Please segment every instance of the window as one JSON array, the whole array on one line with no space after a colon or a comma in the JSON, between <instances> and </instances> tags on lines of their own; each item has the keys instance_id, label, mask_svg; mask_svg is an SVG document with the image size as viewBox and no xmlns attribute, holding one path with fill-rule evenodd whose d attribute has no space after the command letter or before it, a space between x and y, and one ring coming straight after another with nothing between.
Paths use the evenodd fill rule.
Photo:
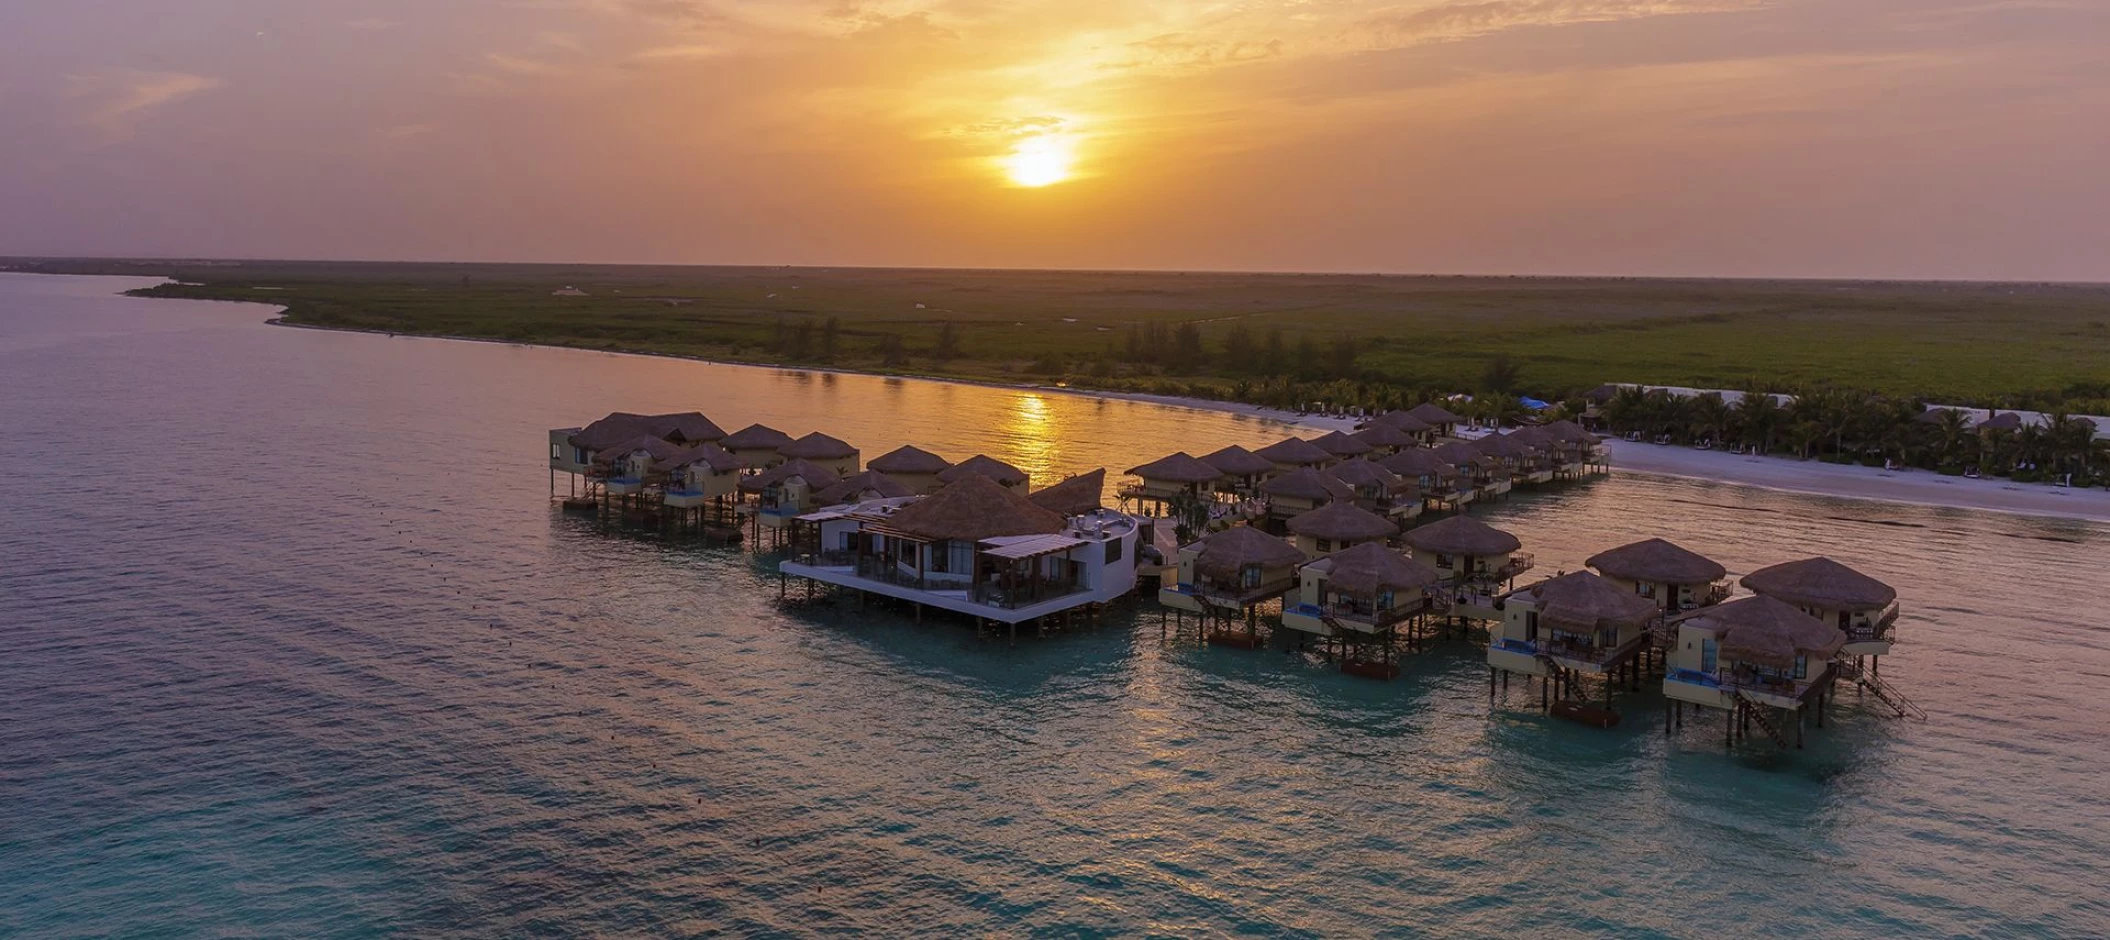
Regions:
<instances>
[{"instance_id":1,"label":"window","mask_svg":"<svg viewBox=\"0 0 2110 940\"><path fill-rule=\"evenodd\" d=\"M948 550L949 542L937 542L929 545L925 549L929 555L929 568L932 572L949 573L948 563L949 555Z\"/></svg>"},{"instance_id":2,"label":"window","mask_svg":"<svg viewBox=\"0 0 2110 940\"><path fill-rule=\"evenodd\" d=\"M563 458L562 445L552 442L550 446L551 450L551 460L560 460Z\"/></svg>"},{"instance_id":3,"label":"window","mask_svg":"<svg viewBox=\"0 0 2110 940\"><path fill-rule=\"evenodd\" d=\"M1526 640L1536 640L1539 629L1539 613L1535 611L1527 611L1525 615L1526 635Z\"/></svg>"},{"instance_id":4,"label":"window","mask_svg":"<svg viewBox=\"0 0 2110 940\"><path fill-rule=\"evenodd\" d=\"M1258 565L1246 565L1241 569L1239 582L1241 587L1249 589L1256 588L1260 585L1262 576L1262 568Z\"/></svg>"},{"instance_id":5,"label":"window","mask_svg":"<svg viewBox=\"0 0 2110 940\"><path fill-rule=\"evenodd\" d=\"M1104 562L1109 565L1121 561L1124 556L1124 541L1118 537L1108 540L1105 544L1105 551Z\"/></svg>"},{"instance_id":6,"label":"window","mask_svg":"<svg viewBox=\"0 0 2110 940\"><path fill-rule=\"evenodd\" d=\"M1329 553L1333 551L1333 543L1331 539L1317 539L1317 550L1321 553Z\"/></svg>"},{"instance_id":7,"label":"window","mask_svg":"<svg viewBox=\"0 0 2110 940\"><path fill-rule=\"evenodd\" d=\"M1701 661L1701 672L1712 674L1716 672L1718 667L1718 642L1713 638L1709 637L1702 640Z\"/></svg>"},{"instance_id":8,"label":"window","mask_svg":"<svg viewBox=\"0 0 2110 940\"><path fill-rule=\"evenodd\" d=\"M1793 676L1797 679L1807 679L1807 664L1805 655L1796 655Z\"/></svg>"},{"instance_id":9,"label":"window","mask_svg":"<svg viewBox=\"0 0 2110 940\"><path fill-rule=\"evenodd\" d=\"M1449 569L1453 567L1452 557L1448 554L1438 553L1436 556L1436 567L1443 569Z\"/></svg>"},{"instance_id":10,"label":"window","mask_svg":"<svg viewBox=\"0 0 2110 940\"><path fill-rule=\"evenodd\" d=\"M1635 591L1640 597L1651 598L1655 597L1656 591L1656 586L1651 582L1635 582Z\"/></svg>"}]
</instances>

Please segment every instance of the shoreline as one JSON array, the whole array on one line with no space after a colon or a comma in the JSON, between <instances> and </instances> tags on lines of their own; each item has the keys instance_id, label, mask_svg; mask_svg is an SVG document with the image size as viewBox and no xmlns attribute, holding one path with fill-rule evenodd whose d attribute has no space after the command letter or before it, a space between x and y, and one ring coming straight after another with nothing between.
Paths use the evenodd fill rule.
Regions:
<instances>
[{"instance_id":1,"label":"shoreline","mask_svg":"<svg viewBox=\"0 0 2110 940\"><path fill-rule=\"evenodd\" d=\"M1613 472L1665 477L1801 495L1968 511L1979 511L2087 522L2110 522L2110 489L2063 489L2044 484L2018 484L1998 478L1976 479L1946 477L1923 470L1898 471L1770 456L1756 457L1670 445L1631 442L1608 436ZM401 332L287 322L284 307L264 301L213 301L256 304L278 311L263 321L267 325L326 332L479 343L626 356L638 356L782 371L908 379L1011 391L1070 395L1252 417L1312 431L1353 430L1358 418L1305 414L1243 403L1150 393L1020 384L952 377L881 373L833 367L797 366L728 360L661 352L602 349L526 342L489 337Z\"/></svg>"}]
</instances>

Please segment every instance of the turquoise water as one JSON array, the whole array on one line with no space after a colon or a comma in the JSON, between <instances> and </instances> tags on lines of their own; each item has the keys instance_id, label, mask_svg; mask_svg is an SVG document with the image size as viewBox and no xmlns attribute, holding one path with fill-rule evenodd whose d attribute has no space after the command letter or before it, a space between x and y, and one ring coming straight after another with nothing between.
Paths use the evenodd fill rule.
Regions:
<instances>
[{"instance_id":1,"label":"turquoise water","mask_svg":"<svg viewBox=\"0 0 2110 940\"><path fill-rule=\"evenodd\" d=\"M2110 530L2086 523L1838 501L1634 476L1510 500L1489 515L1521 535L1548 573L1616 543L1663 534L1741 571L1822 550L1897 584L1907 606L1902 646L1883 671L1933 714L1925 725L1892 719L1850 695L1804 752L1724 743L1717 718L1665 737L1658 695L1623 699L1624 725L1602 732L1543 718L1521 688L1491 705L1479 651L1457 642L1411 659L1397 682L1355 680L1294 657L1162 643L1154 617L1127 610L1099 628L1005 645L954 621L858 615L853 606L780 608L765 562L750 554L600 529L550 508L544 430L616 410L702 409L729 428L759 419L795 433L822 428L878 453L910 439L956 457L984 449L1043 476L1282 436L1282 428L1231 416L1054 395L521 348L266 328L259 308L114 298L126 281L0 276L0 422L12 467L0 508L0 936L1117 935L2100 936L2110 932L2105 701L2110 701L2110 639L2099 624Z\"/></svg>"}]
</instances>

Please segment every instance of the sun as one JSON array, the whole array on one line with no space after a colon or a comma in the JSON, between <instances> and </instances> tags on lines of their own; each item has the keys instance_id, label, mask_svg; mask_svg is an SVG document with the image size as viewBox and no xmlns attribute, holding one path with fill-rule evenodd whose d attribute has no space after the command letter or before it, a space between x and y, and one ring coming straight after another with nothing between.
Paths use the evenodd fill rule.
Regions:
<instances>
[{"instance_id":1,"label":"sun","mask_svg":"<svg viewBox=\"0 0 2110 940\"><path fill-rule=\"evenodd\" d=\"M1028 188L1039 188L1066 181L1073 176L1074 144L1065 138L1054 135L1040 135L1020 141L1009 155L1001 159L1004 172L1015 185Z\"/></svg>"}]
</instances>

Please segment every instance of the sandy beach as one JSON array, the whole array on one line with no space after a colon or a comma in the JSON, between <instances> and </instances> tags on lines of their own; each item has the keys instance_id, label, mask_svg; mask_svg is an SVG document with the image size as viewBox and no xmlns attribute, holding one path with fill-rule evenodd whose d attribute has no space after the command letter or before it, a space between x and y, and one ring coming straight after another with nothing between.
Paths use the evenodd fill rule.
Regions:
<instances>
[{"instance_id":1,"label":"sandy beach","mask_svg":"<svg viewBox=\"0 0 2110 940\"><path fill-rule=\"evenodd\" d=\"M2110 521L2110 489L2066 489L2043 484L2020 484L2001 479L1972 479L1942 476L1925 470L1894 471L1855 465L1840 465L1772 456L1756 457L1670 445L1659 445L1610 439L1613 472L1672 476L1807 494L1921 505Z\"/></svg>"}]
</instances>

